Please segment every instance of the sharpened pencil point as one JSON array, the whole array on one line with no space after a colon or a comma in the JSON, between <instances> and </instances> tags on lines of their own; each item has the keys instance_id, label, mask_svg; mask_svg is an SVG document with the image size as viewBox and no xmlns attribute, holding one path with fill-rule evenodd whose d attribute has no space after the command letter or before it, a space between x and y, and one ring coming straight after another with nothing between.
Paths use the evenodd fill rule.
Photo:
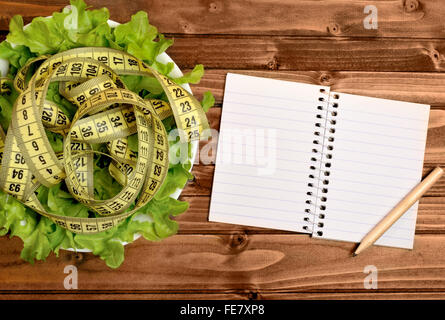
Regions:
<instances>
[{"instance_id":1,"label":"sharpened pencil point","mask_svg":"<svg viewBox=\"0 0 445 320\"><path fill-rule=\"evenodd\" d=\"M354 253L353 252L352 257L356 257L357 255L358 254Z\"/></svg>"}]
</instances>

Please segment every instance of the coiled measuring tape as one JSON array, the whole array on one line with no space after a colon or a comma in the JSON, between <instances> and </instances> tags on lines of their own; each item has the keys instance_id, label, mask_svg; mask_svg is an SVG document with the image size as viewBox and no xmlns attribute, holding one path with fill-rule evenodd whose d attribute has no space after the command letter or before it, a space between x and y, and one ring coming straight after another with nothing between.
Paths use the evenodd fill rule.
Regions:
<instances>
[{"instance_id":1,"label":"coiled measuring tape","mask_svg":"<svg viewBox=\"0 0 445 320\"><path fill-rule=\"evenodd\" d=\"M130 54L110 48L88 47L69 50L52 56L43 56L29 61L18 72L12 86L20 93L14 104L11 123L6 134L0 129L0 188L40 214L52 220L58 225L75 233L97 233L114 227L148 203L160 188L168 172L168 139L162 120L170 116L175 118L181 143L201 139L209 127L205 114L199 102L186 90ZM39 201L35 192L40 185L51 187L63 181L76 200L84 204L100 216L96 218L79 218L49 213ZM91 144L106 143L111 161L109 172L123 187L113 198L105 200L95 199L93 175L94 154L101 152L94 151ZM126 89L118 75L153 76L159 81L167 96L169 103L161 100L144 100L138 94ZM59 93L78 107L77 112L71 121L57 104L45 99L48 87L51 82L59 82ZM46 135L45 129L64 136L63 154L57 154L53 151ZM127 137L136 133L138 137L138 154L129 149ZM10 93L10 80L1 78L1 94ZM27 79L31 66L37 62L41 63L28 82Z\"/></svg>"}]
</instances>

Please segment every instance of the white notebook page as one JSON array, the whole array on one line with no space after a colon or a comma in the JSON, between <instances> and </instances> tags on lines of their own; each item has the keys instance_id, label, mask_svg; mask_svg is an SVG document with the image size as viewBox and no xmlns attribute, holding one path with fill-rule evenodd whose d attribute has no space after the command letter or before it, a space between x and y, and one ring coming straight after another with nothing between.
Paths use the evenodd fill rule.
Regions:
<instances>
[{"instance_id":1,"label":"white notebook page","mask_svg":"<svg viewBox=\"0 0 445 320\"><path fill-rule=\"evenodd\" d=\"M213 221L277 229L301 232L311 232L302 228L309 224L303 220L307 197L306 196L310 162L314 129L318 104L326 104L318 101L321 89L329 91L327 87L227 73L226 81L213 187L210 208L209 220Z\"/></svg>"},{"instance_id":2,"label":"white notebook page","mask_svg":"<svg viewBox=\"0 0 445 320\"><path fill-rule=\"evenodd\" d=\"M325 216L323 220L316 215L313 237L358 242L421 180L430 106L426 105L366 97L341 93L337 93L339 95L336 121L334 137L331 163L330 173L325 211L317 211ZM401 217L375 244L412 249L415 230L417 211L417 203ZM331 97L336 93L331 91Z\"/></svg>"}]
</instances>

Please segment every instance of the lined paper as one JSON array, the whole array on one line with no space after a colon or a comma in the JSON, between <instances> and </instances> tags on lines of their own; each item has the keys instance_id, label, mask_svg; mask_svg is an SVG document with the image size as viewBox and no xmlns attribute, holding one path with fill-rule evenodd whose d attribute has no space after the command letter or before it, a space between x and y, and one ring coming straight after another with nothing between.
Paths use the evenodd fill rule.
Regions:
<instances>
[{"instance_id":1,"label":"lined paper","mask_svg":"<svg viewBox=\"0 0 445 320\"><path fill-rule=\"evenodd\" d=\"M338 93L339 97L336 120L334 137L331 164L331 168L323 168L330 171L326 207L324 212L325 218L321 220L317 214L314 223L314 237L355 242L359 242L421 179L430 106L426 105ZM418 206L416 202L375 244L412 249L413 244Z\"/></svg>"},{"instance_id":2,"label":"lined paper","mask_svg":"<svg viewBox=\"0 0 445 320\"><path fill-rule=\"evenodd\" d=\"M227 73L214 178L210 208L209 220L213 221L309 233L303 227L309 223L304 221L304 213L308 180L310 161L312 155L314 132L318 105L327 103L318 101L321 89L330 92L327 87Z\"/></svg>"},{"instance_id":3,"label":"lined paper","mask_svg":"<svg viewBox=\"0 0 445 320\"><path fill-rule=\"evenodd\" d=\"M358 242L421 180L430 106L426 105L332 92L327 87L228 73L226 83L209 217L212 221L309 233L315 237L336 240ZM418 204L416 202L375 244L411 249L413 245ZM338 96L338 108L332 108L334 94ZM312 201L309 205L311 213L306 213L308 198ZM314 136L314 131L320 131L320 136ZM318 140L320 144L314 146L314 140ZM335 125L328 122L335 118ZM314 160L314 148L318 150ZM320 102L321 95L327 98ZM308 179L312 173L315 179ZM313 181L313 188L307 185ZM319 122L321 127L314 127Z\"/></svg>"}]
</instances>

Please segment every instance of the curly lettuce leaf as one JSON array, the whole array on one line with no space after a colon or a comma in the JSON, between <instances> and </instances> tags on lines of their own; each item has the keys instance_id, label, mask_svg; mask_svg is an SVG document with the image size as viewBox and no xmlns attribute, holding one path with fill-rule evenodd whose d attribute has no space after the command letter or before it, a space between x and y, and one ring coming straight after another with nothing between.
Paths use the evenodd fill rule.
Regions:
<instances>
[{"instance_id":1,"label":"curly lettuce leaf","mask_svg":"<svg viewBox=\"0 0 445 320\"><path fill-rule=\"evenodd\" d=\"M69 101L59 93L59 83L57 82L49 83L46 99L53 102L57 104L61 109L69 118L71 121L76 111L77 113L77 107Z\"/></svg>"},{"instance_id":2,"label":"curly lettuce leaf","mask_svg":"<svg viewBox=\"0 0 445 320\"><path fill-rule=\"evenodd\" d=\"M34 259L41 260L46 260L46 257L50 254L52 250L50 242L48 236L52 230L52 223L47 219L41 219L37 225L37 226L29 236L23 239L24 247L21 253L21 258L26 261L30 262L32 264L34 263Z\"/></svg>"},{"instance_id":3,"label":"curly lettuce leaf","mask_svg":"<svg viewBox=\"0 0 445 320\"><path fill-rule=\"evenodd\" d=\"M13 48L9 42L5 41L0 43L0 58L8 60L10 64L10 72L15 72L24 65L26 64L26 62L34 56L31 52L27 46L22 45L18 45Z\"/></svg>"},{"instance_id":4,"label":"curly lettuce leaf","mask_svg":"<svg viewBox=\"0 0 445 320\"><path fill-rule=\"evenodd\" d=\"M124 24L117 26L114 31L115 43L122 47L127 52L142 60L147 62L151 65L156 63L156 57L173 44L173 40L165 38L162 34L158 33L157 28L149 24L147 13L143 11L139 11L131 17L130 21Z\"/></svg>"},{"instance_id":5,"label":"curly lettuce leaf","mask_svg":"<svg viewBox=\"0 0 445 320\"><path fill-rule=\"evenodd\" d=\"M31 52L38 55L51 54L83 46L109 46L109 39L112 39L112 31L107 22L109 18L109 14L108 9L104 8L97 10L86 10L87 6L83 0L71 0L71 8L66 8L61 12L57 12L53 13L52 17L36 17L25 29L22 17L17 15L12 18L9 27L10 31L7 37L8 42L18 45L26 46Z\"/></svg>"},{"instance_id":6,"label":"curly lettuce leaf","mask_svg":"<svg viewBox=\"0 0 445 320\"><path fill-rule=\"evenodd\" d=\"M21 203L11 196L0 191L0 235L4 235L11 231L11 236L18 236L21 238L28 236L33 230L36 223L35 214L31 215L26 213L26 209Z\"/></svg>"},{"instance_id":7,"label":"curly lettuce leaf","mask_svg":"<svg viewBox=\"0 0 445 320\"><path fill-rule=\"evenodd\" d=\"M13 106L15 100L18 95L14 92L16 91L14 89L10 95L0 95L0 124L5 131L8 129L12 114Z\"/></svg>"},{"instance_id":8,"label":"curly lettuce leaf","mask_svg":"<svg viewBox=\"0 0 445 320\"><path fill-rule=\"evenodd\" d=\"M193 69L193 70L185 74L181 77L177 78L174 78L174 81L178 84L188 83L197 84L199 83L204 74L204 66L201 64L197 64Z\"/></svg>"},{"instance_id":9,"label":"curly lettuce leaf","mask_svg":"<svg viewBox=\"0 0 445 320\"><path fill-rule=\"evenodd\" d=\"M8 42L20 45L27 46L31 52L36 53L40 55L57 52L63 41L63 37L55 24L54 19L41 17L35 18L26 30L24 28L23 18L18 14L11 19L9 27L10 27L10 32L7 37Z\"/></svg>"},{"instance_id":10,"label":"curly lettuce leaf","mask_svg":"<svg viewBox=\"0 0 445 320\"><path fill-rule=\"evenodd\" d=\"M213 95L210 91L206 91L208 92L204 92L202 102L201 100L201 105L204 111L207 112L210 108L214 106L215 102L215 99Z\"/></svg>"},{"instance_id":11,"label":"curly lettuce leaf","mask_svg":"<svg viewBox=\"0 0 445 320\"><path fill-rule=\"evenodd\" d=\"M53 13L52 17L56 24L60 29L64 39L68 45L70 42L75 46L108 46L108 39L111 39L111 29L108 24L109 12L107 8L103 8L94 10L86 10L87 6L83 0L71 0L71 8L66 8L60 13L57 12Z\"/></svg>"}]
</instances>

